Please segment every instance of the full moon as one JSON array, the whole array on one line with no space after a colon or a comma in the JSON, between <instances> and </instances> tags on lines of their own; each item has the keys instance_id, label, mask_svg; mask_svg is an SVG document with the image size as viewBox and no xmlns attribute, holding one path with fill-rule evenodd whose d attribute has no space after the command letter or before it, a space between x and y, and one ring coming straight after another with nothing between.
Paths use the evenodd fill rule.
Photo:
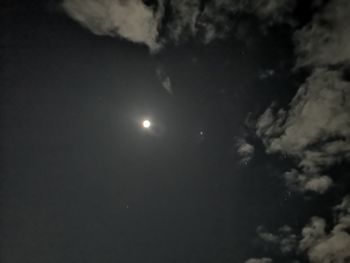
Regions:
<instances>
[{"instance_id":1,"label":"full moon","mask_svg":"<svg viewBox=\"0 0 350 263\"><path fill-rule=\"evenodd\" d=\"M152 123L148 120L144 120L142 124L144 128L148 129L149 127L150 129L151 124Z\"/></svg>"}]
</instances>

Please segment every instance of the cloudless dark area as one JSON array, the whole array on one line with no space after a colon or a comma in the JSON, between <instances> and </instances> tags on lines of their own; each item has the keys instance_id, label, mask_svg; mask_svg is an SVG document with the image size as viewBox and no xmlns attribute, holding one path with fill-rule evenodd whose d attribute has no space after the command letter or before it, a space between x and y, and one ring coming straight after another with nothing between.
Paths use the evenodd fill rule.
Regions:
<instances>
[{"instance_id":1,"label":"cloudless dark area","mask_svg":"<svg viewBox=\"0 0 350 263\"><path fill-rule=\"evenodd\" d=\"M0 49L0 123L1 127L0 142L0 204L1 210L0 233L0 261L5 263L94 262L152 263L189 262L243 262L253 254L263 256L264 250L258 247L255 242L257 226L262 224L272 229L285 224L301 228L313 214L328 214L330 210L349 189L345 186L331 190L330 195L306 198L290 191L280 176L291 161L274 155L266 155L262 143L252 136L255 146L255 158L247 165L240 163L235 147L237 137L248 133L247 115L255 120L274 101L278 104L288 104L303 81L305 72L292 70L295 62L291 30L287 25L275 26L265 33L258 31L257 22L252 21L249 30L251 45L240 39L229 37L204 45L198 41L191 41L178 45L170 45L159 53L151 55L147 47L118 38L96 36L76 23L64 13L57 1L5 1L0 4L1 26ZM160 65L171 77L174 94L170 96L162 87L155 72ZM149 116L158 128L155 135L150 135L141 128L140 121ZM302 23L307 23L310 6L297 7L295 14ZM261 79L258 75L272 68L276 74L271 78ZM344 164L338 177L345 173L350 170Z\"/></svg>"}]
</instances>

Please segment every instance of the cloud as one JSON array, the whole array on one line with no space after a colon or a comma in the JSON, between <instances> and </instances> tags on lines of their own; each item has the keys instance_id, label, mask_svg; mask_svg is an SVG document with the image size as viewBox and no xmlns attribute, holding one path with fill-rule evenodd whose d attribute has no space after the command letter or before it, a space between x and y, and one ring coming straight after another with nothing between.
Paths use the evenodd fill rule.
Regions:
<instances>
[{"instance_id":1,"label":"cloud","mask_svg":"<svg viewBox=\"0 0 350 263\"><path fill-rule=\"evenodd\" d=\"M236 27L238 31L242 29L238 18L239 14L249 14L256 17L262 21L265 26L273 24L286 22L285 17L294 9L296 1L294 0L216 0L214 1L208 1L208 3L202 7L203 11L198 15L196 15L197 19L193 32L198 32L202 33L205 43L208 43L215 39L222 38L234 27Z\"/></svg>"},{"instance_id":2,"label":"cloud","mask_svg":"<svg viewBox=\"0 0 350 263\"><path fill-rule=\"evenodd\" d=\"M325 6L323 10L315 15L310 23L295 33L295 52L297 56L297 68L305 66L311 67L311 74L300 88L287 109L283 108L277 109L273 106L267 109L257 122L256 131L257 135L263 140L267 153L277 153L292 157L296 162L296 166L284 174L288 187L301 192L310 191L325 193L333 183L332 179L322 171L337 163L350 160L350 82L343 79L343 68L350 60L350 19L348 15L350 11L350 2L346 0L331 0Z\"/></svg>"},{"instance_id":3,"label":"cloud","mask_svg":"<svg viewBox=\"0 0 350 263\"><path fill-rule=\"evenodd\" d=\"M200 13L200 4L201 4L199 0L179 0L175 1L171 1L170 6L172 13L172 19L167 26L168 34L172 41L177 42L175 43L182 41L187 40L188 37L195 36L198 31L198 20Z\"/></svg>"},{"instance_id":4,"label":"cloud","mask_svg":"<svg viewBox=\"0 0 350 263\"><path fill-rule=\"evenodd\" d=\"M301 151L321 140L326 142L321 146L330 153L337 152L340 146L334 143L350 136L350 131L349 113L350 107L350 89L349 91L350 82L343 80L340 72L324 69L316 69L312 74L300 88L290 104L289 112L282 109L278 111L276 115L272 114L273 109L269 108L260 118L257 124L257 134L263 135L269 152L284 152L295 155L300 155ZM313 156L311 149L307 154L308 159L316 158L320 158L323 156ZM302 165L307 166L313 166L305 161Z\"/></svg>"},{"instance_id":5,"label":"cloud","mask_svg":"<svg viewBox=\"0 0 350 263\"><path fill-rule=\"evenodd\" d=\"M280 246L280 251L283 253L305 254L311 263L348 263L350 259L350 195L343 197L342 202L333 209L335 214L333 224L327 226L326 220L320 217L312 217L309 223L302 228L301 235L296 235L289 226L284 226L280 228L276 234L269 233L265 228L261 226L257 228L258 236L267 243ZM268 261L260 261L258 259L250 259L254 261L245 261L248 262L272 262L270 258L259 259Z\"/></svg>"},{"instance_id":6,"label":"cloud","mask_svg":"<svg viewBox=\"0 0 350 263\"><path fill-rule=\"evenodd\" d=\"M350 1L346 0L333 0L325 7L323 11L315 16L311 22L295 34L296 49L296 53L298 56L298 61L297 66L305 66L307 65L316 66L342 63L350 60Z\"/></svg>"},{"instance_id":7,"label":"cloud","mask_svg":"<svg viewBox=\"0 0 350 263\"><path fill-rule=\"evenodd\" d=\"M246 261L244 262L247 263L271 263L273 262L271 258L253 258L249 259Z\"/></svg>"},{"instance_id":8,"label":"cloud","mask_svg":"<svg viewBox=\"0 0 350 263\"><path fill-rule=\"evenodd\" d=\"M350 196L346 196L343 200L341 204L335 207L336 218L334 227L328 234L326 230L326 223L324 219L317 217L313 217L308 225L303 228L302 233L303 238L300 243L299 249L306 252L311 263L333 263L331 262L344 263L349 262L350 258L350 237L349 233L350 227Z\"/></svg>"},{"instance_id":9,"label":"cloud","mask_svg":"<svg viewBox=\"0 0 350 263\"><path fill-rule=\"evenodd\" d=\"M312 217L309 224L305 226L302 230L302 234L303 238L300 243L299 246L301 250L305 250L315 245L318 241L326 236L325 227L326 229L326 223L324 219L319 217Z\"/></svg>"},{"instance_id":10,"label":"cloud","mask_svg":"<svg viewBox=\"0 0 350 263\"><path fill-rule=\"evenodd\" d=\"M292 170L285 173L284 176L285 179L288 187L293 190L302 192L311 191L316 192L322 194L326 192L333 183L333 181L330 177L323 175L312 175L300 173L300 172L294 169L292 169Z\"/></svg>"},{"instance_id":11,"label":"cloud","mask_svg":"<svg viewBox=\"0 0 350 263\"><path fill-rule=\"evenodd\" d=\"M283 21L285 15L293 11L294 8L296 4L296 1L292 0L259 0L255 1L251 1L253 11L254 9L258 15L262 18L268 18L274 23Z\"/></svg>"},{"instance_id":12,"label":"cloud","mask_svg":"<svg viewBox=\"0 0 350 263\"><path fill-rule=\"evenodd\" d=\"M156 71L156 74L161 83L161 84L165 91L171 95L173 94L171 79L170 78L166 73L160 66Z\"/></svg>"},{"instance_id":13,"label":"cloud","mask_svg":"<svg viewBox=\"0 0 350 263\"><path fill-rule=\"evenodd\" d=\"M276 73L275 70L271 69L265 69L267 70L262 70L259 74L259 79L263 80L266 79L273 77L275 74Z\"/></svg>"},{"instance_id":14,"label":"cloud","mask_svg":"<svg viewBox=\"0 0 350 263\"><path fill-rule=\"evenodd\" d=\"M85 27L98 35L119 36L133 42L146 44L151 50L157 50L159 47L157 40L159 32L158 31L159 24L163 14L162 5L155 11L150 7L146 6L141 0L64 0L63 6L68 15Z\"/></svg>"},{"instance_id":15,"label":"cloud","mask_svg":"<svg viewBox=\"0 0 350 263\"><path fill-rule=\"evenodd\" d=\"M330 178L322 174L322 170L329 167L334 164L344 160L350 160L350 83L342 78L341 72L323 68L317 68L300 88L290 104L288 110L284 109L273 110L273 107L268 108L265 112L259 119L256 126L257 135L262 139L268 153L278 153L290 156L296 159L297 168L285 174L288 184L303 191L309 190L323 193L332 183Z\"/></svg>"},{"instance_id":16,"label":"cloud","mask_svg":"<svg viewBox=\"0 0 350 263\"><path fill-rule=\"evenodd\" d=\"M292 229L288 226L286 225L280 228L279 228L277 233L275 234L268 232L263 226L259 226L257 229L258 237L267 243L278 247L279 250L283 253L289 253L291 252L296 248L297 244L297 237L296 235L292 233Z\"/></svg>"},{"instance_id":17,"label":"cloud","mask_svg":"<svg viewBox=\"0 0 350 263\"><path fill-rule=\"evenodd\" d=\"M295 9L296 1L294 0L217 0L211 2L208 6L208 10L211 11L224 10L229 13L233 13L244 12L254 14L258 17L271 20L274 22L281 22L283 17L287 14L293 11L294 7Z\"/></svg>"},{"instance_id":18,"label":"cloud","mask_svg":"<svg viewBox=\"0 0 350 263\"><path fill-rule=\"evenodd\" d=\"M284 22L285 15L293 10L296 0L219 0L211 1L206 3L200 0L185 0L169 1L161 0L153 1L153 5L147 5L141 0L63 0L63 7L67 14L82 25L94 33L98 35L118 36L133 42L147 45L153 52L159 50L166 42L178 43L194 37L200 37L204 43L208 43L215 39L224 37L232 28L232 18L241 13L250 14L255 16L269 24Z\"/></svg>"},{"instance_id":19,"label":"cloud","mask_svg":"<svg viewBox=\"0 0 350 263\"><path fill-rule=\"evenodd\" d=\"M244 139L239 139L237 142L236 147L237 145L237 152L238 154L241 158L241 163L247 163L253 158L255 150L255 147L251 144L250 144Z\"/></svg>"}]
</instances>

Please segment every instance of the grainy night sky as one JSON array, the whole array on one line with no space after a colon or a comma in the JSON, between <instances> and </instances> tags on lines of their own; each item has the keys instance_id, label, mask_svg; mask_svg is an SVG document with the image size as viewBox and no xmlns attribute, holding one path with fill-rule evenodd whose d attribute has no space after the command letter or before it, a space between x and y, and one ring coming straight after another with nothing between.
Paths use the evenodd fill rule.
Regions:
<instances>
[{"instance_id":1,"label":"grainy night sky","mask_svg":"<svg viewBox=\"0 0 350 263\"><path fill-rule=\"evenodd\" d=\"M350 263L350 258L350 140L350 2L346 0L157 0L94 0L30 1L8 0L0 3L0 232L0 263L116 263L298 263ZM143 127L143 120L150 120L150 128Z\"/></svg>"}]
</instances>

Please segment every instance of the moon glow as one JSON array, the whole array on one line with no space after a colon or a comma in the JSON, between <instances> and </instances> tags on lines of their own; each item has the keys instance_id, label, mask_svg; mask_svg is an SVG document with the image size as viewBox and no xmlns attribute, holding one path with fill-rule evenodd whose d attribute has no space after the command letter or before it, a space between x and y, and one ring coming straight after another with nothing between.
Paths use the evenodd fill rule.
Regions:
<instances>
[{"instance_id":1,"label":"moon glow","mask_svg":"<svg viewBox=\"0 0 350 263\"><path fill-rule=\"evenodd\" d=\"M147 129L150 128L151 124L151 122L150 121L146 119L146 121L145 119L142 123L142 126Z\"/></svg>"}]
</instances>

